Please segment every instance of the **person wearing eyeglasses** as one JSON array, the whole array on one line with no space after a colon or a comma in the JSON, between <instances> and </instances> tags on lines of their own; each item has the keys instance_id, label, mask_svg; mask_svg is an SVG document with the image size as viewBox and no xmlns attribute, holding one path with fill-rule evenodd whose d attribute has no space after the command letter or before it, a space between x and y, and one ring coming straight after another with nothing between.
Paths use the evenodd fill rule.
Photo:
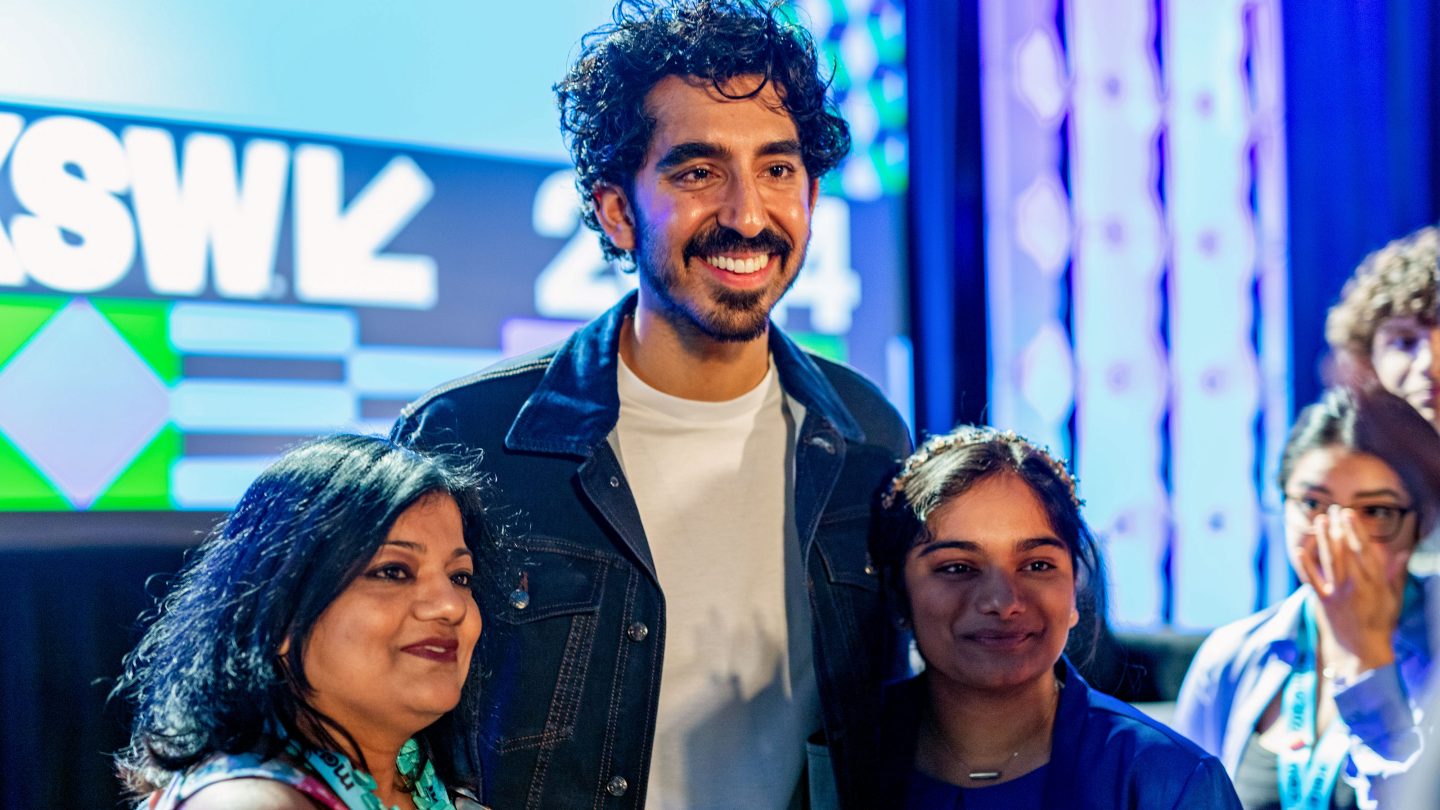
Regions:
<instances>
[{"instance_id":1,"label":"person wearing eyeglasses","mask_svg":"<svg viewBox=\"0 0 1440 810\"><path fill-rule=\"evenodd\" d=\"M1285 500L1286 551L1302 587L1280 603L1215 631L1200 648L1181 688L1172 726L1220 759L1232 777L1244 808L1394 808L1395 778L1414 766L1434 724L1420 710L1433 655L1424 606L1435 579L1408 574L1406 565L1420 538L1434 526L1440 501L1440 435L1405 401L1377 387L1373 390L1333 389L1298 415L1282 456L1280 478Z\"/></svg>"}]
</instances>

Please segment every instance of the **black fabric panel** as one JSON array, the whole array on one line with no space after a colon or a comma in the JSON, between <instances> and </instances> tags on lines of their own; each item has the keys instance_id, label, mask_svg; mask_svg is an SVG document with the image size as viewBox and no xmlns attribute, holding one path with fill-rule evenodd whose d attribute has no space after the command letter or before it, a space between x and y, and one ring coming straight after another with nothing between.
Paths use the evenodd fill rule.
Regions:
<instances>
[{"instance_id":1,"label":"black fabric panel","mask_svg":"<svg viewBox=\"0 0 1440 810\"><path fill-rule=\"evenodd\" d=\"M120 702L107 706L107 695L120 671L122 656L139 640L139 614L153 606L154 598L146 592L146 583L155 573L174 573L182 563L183 549L175 547L119 548L97 549L73 548L54 550L0 549L0 572L4 572L3 609L0 613L0 806L19 808L112 808L120 805L122 790L113 773L111 755L128 740L127 714ZM164 591L157 582L152 593Z\"/></svg>"}]
</instances>

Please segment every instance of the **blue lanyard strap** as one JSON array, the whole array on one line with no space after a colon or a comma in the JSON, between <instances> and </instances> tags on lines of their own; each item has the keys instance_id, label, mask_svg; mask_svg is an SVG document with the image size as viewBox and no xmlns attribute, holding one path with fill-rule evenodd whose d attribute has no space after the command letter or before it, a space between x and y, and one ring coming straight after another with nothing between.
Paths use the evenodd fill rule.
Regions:
<instances>
[{"instance_id":1,"label":"blue lanyard strap","mask_svg":"<svg viewBox=\"0 0 1440 810\"><path fill-rule=\"evenodd\" d=\"M1337 717L1316 742L1317 675L1315 665L1315 651L1318 645L1317 633L1308 599L1301 609L1301 631L1296 643L1297 653L1295 665L1282 693L1282 719L1290 733L1291 744L1279 753L1277 760L1279 791L1282 807L1288 810L1326 810L1329 806L1338 775L1348 754L1348 731Z\"/></svg>"},{"instance_id":2,"label":"blue lanyard strap","mask_svg":"<svg viewBox=\"0 0 1440 810\"><path fill-rule=\"evenodd\" d=\"M385 806L375 792L377 785L371 774L355 768L343 754L327 751L304 750L297 741L292 739L287 742L286 752L297 761L302 762L320 777L350 810L395 810ZM413 779L412 797L418 810L455 810L444 786L435 773L432 764L427 761L418 777ZM418 744L412 738L403 745L397 758L397 766L400 772L408 776L414 773L419 760Z\"/></svg>"}]
</instances>

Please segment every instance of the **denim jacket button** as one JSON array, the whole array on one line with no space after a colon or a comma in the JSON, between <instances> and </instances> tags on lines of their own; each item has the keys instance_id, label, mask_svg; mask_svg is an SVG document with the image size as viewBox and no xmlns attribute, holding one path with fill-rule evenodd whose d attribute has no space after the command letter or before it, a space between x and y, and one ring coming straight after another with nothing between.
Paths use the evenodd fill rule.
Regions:
<instances>
[{"instance_id":1,"label":"denim jacket button","mask_svg":"<svg viewBox=\"0 0 1440 810\"><path fill-rule=\"evenodd\" d=\"M529 606L530 599L529 594L523 590L517 589L510 594L510 603L513 608L517 610L522 610Z\"/></svg>"},{"instance_id":2,"label":"denim jacket button","mask_svg":"<svg viewBox=\"0 0 1440 810\"><path fill-rule=\"evenodd\" d=\"M613 488L618 488L620 485L620 479L616 476L611 476L609 479L609 485Z\"/></svg>"},{"instance_id":3,"label":"denim jacket button","mask_svg":"<svg viewBox=\"0 0 1440 810\"><path fill-rule=\"evenodd\" d=\"M628 781L624 778L620 776L614 776L608 783L606 787L607 792L611 795L617 797L623 796L628 791Z\"/></svg>"},{"instance_id":4,"label":"denim jacket button","mask_svg":"<svg viewBox=\"0 0 1440 810\"><path fill-rule=\"evenodd\" d=\"M627 634L630 639L635 642L642 642L648 635L648 626L642 622L636 622L627 627Z\"/></svg>"}]
</instances>

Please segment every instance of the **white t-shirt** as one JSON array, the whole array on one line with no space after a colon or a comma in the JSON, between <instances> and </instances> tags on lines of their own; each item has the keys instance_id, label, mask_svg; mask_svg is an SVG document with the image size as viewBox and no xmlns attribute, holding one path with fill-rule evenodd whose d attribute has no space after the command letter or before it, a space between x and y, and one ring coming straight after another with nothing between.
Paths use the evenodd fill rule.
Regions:
<instances>
[{"instance_id":1,"label":"white t-shirt","mask_svg":"<svg viewBox=\"0 0 1440 810\"><path fill-rule=\"evenodd\" d=\"M662 810L703 810L707 808L786 809L790 804L805 765L805 737L821 725L813 665L810 613L793 506L793 466L800 405L787 402L773 365L757 388L729 402L698 402L670 396L647 385L621 362L618 374L620 418L610 438L633 492L665 599L665 649L646 807Z\"/></svg>"}]
</instances>

